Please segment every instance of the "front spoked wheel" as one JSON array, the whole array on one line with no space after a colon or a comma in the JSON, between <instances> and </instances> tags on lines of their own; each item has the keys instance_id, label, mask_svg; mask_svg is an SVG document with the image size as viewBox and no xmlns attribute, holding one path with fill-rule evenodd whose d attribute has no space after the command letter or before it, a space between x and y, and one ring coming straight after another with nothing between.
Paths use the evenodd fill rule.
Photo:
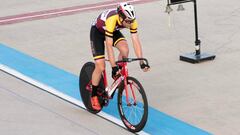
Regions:
<instances>
[{"instance_id":1,"label":"front spoked wheel","mask_svg":"<svg viewBox=\"0 0 240 135\"><path fill-rule=\"evenodd\" d=\"M124 87L124 82L122 82L120 88L119 86L118 99L118 108L120 116L124 124L130 132L137 132L141 131L144 127L147 121L148 115L148 104L146 95L142 86L138 80L132 77L128 77L127 80L128 100L128 104L127 102L126 91Z\"/></svg>"}]
</instances>

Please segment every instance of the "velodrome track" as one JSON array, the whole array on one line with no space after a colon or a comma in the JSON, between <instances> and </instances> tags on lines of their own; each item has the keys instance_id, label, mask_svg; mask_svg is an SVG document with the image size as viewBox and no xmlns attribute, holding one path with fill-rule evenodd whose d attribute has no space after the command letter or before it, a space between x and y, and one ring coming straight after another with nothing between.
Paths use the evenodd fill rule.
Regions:
<instances>
[{"instance_id":1,"label":"velodrome track","mask_svg":"<svg viewBox=\"0 0 240 135\"><path fill-rule=\"evenodd\" d=\"M199 27L203 50L217 55L216 60L194 65L182 62L178 60L179 55L185 53L194 51L194 37L193 10L191 3L183 4L187 11L181 12L174 12L171 16L171 26L169 27L167 14L164 13L166 1L161 1L149 2L135 5L140 25L139 30L144 50L144 56L148 58L152 68L150 73L143 73L139 70L137 65L130 65L130 72L143 83L146 90L150 106L156 109L182 121L183 124L188 123L200 130L197 134L209 134L236 135L240 133L238 126L240 125L240 109L239 104L240 96L238 79L240 79L239 45L240 33L239 35L240 23L239 16L240 10L238 6L239 2L235 0L230 3L227 0L216 3L213 1L199 1ZM102 118L90 114L79 107L58 98L10 75L5 72L1 72L0 79L1 102L0 129L1 133L6 134L101 134L132 134L122 128ZM22 20L9 23L0 23L0 44L1 42L0 55L1 65L13 64L13 68L18 69L20 65L14 65L14 59L11 59L11 54L2 51L9 47L17 51L16 53L23 53L36 59L65 71L77 77L82 65L87 61L92 59L89 46L89 29L91 21L102 11L102 7L98 9L75 12L71 12L72 15L61 13L57 15ZM29 13L36 15L42 11L47 11L55 9L64 9L68 7L84 6L100 2L95 0L85 1L70 0L67 2L61 2L52 0L47 2L29 0L24 2L14 1L9 1L3 2L0 7L0 14L2 21L8 16ZM191 134L192 128L186 128L174 132L175 128L168 128L164 125L160 123L155 127L159 127L161 131L165 130L164 134L176 134L187 133ZM127 31L123 31L127 37L129 40L129 35ZM30 61L25 61L28 66L35 63L27 63ZM165 124L174 126L175 122ZM33 71L43 69L31 69ZM11 60L11 63L5 62Z\"/></svg>"}]
</instances>

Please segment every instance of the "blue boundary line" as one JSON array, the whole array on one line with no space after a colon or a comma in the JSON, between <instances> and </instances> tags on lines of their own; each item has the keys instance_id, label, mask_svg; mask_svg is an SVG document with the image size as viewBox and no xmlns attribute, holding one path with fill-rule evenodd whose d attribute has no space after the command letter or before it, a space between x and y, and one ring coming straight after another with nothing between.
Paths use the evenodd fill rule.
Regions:
<instances>
[{"instance_id":1,"label":"blue boundary line","mask_svg":"<svg viewBox=\"0 0 240 135\"><path fill-rule=\"evenodd\" d=\"M16 50L8 47L0 43L0 64L7 66L33 79L51 87L69 96L81 101L81 98L79 92L78 76L75 75L53 66L46 63L37 59L27 55ZM149 114L148 121L143 131L150 134L157 135L211 135L210 133L179 120L157 110L149 106ZM116 97L111 101L107 107L103 109L104 112L113 116L118 119L119 119L118 111L116 101Z\"/></svg>"}]
</instances>

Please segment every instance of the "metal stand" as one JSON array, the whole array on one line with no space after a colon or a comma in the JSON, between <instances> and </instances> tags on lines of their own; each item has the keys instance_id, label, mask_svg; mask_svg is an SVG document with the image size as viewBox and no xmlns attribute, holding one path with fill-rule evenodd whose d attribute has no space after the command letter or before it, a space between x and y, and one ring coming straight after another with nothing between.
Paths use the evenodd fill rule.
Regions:
<instances>
[{"instance_id":1,"label":"metal stand","mask_svg":"<svg viewBox=\"0 0 240 135\"><path fill-rule=\"evenodd\" d=\"M202 53L201 55L201 45L200 47L201 42L198 37L198 31L197 16L197 4L196 0L193 0L194 5L194 9L195 23L195 38L196 36L195 43L195 49L196 49L195 53L191 53L185 54L180 56L180 60L192 63L197 63L208 60L212 60L217 56L205 53Z\"/></svg>"}]
</instances>

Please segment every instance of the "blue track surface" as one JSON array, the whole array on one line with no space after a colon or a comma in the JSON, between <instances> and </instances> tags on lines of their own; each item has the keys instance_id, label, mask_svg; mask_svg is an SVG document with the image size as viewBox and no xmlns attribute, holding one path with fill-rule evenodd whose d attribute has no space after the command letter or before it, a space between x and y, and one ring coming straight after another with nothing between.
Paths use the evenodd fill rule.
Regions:
<instances>
[{"instance_id":1,"label":"blue track surface","mask_svg":"<svg viewBox=\"0 0 240 135\"><path fill-rule=\"evenodd\" d=\"M21 73L35 80L51 87L65 94L78 100L82 100L81 99L79 92L78 76L75 75L53 66L18 51L14 49L7 47L6 45L0 44L0 64L4 65ZM179 120L163 113L149 106L149 114L148 121L144 129L145 132L150 134L157 135L210 135L210 133ZM117 110L116 97L110 103L108 107L103 110L105 112L119 119L119 115Z\"/></svg>"}]
</instances>

